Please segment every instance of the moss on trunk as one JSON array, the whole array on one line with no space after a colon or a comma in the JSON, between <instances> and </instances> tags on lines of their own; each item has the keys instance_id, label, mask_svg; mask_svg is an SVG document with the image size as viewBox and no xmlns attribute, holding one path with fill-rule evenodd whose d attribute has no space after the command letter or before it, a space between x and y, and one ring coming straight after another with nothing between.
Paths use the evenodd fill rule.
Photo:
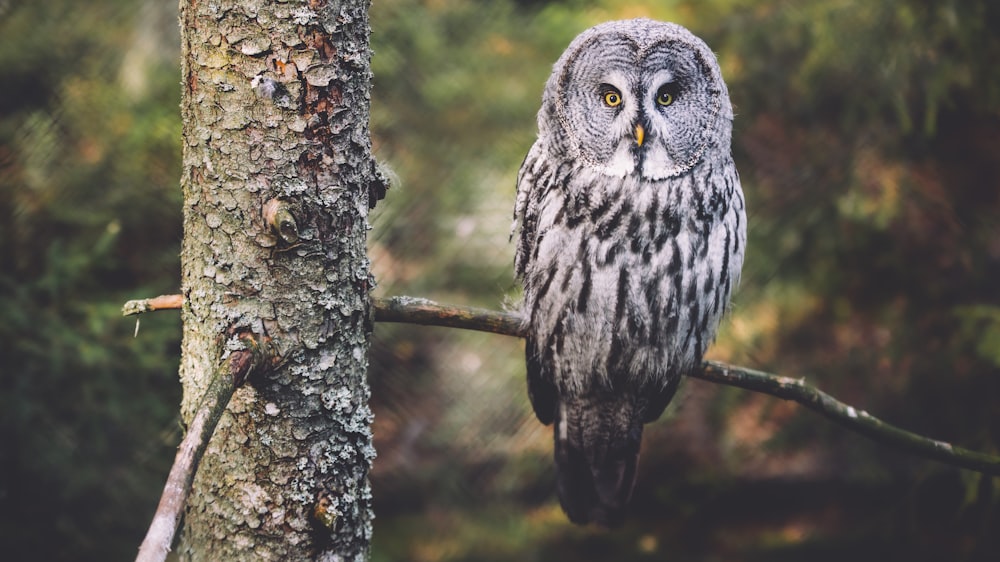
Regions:
<instances>
[{"instance_id":1,"label":"moss on trunk","mask_svg":"<svg viewBox=\"0 0 1000 562\"><path fill-rule=\"evenodd\" d=\"M268 334L283 355L283 365L271 374L251 380L235 394L201 462L186 513L180 554L186 560L301 559L364 559L371 536L371 501L367 475L373 456L367 386L369 264L364 250L370 187L374 181L368 128L370 83L367 2L186 0L181 2L183 61L183 146L184 234L182 262L184 336L180 374L184 390L182 413L187 423L236 329ZM295 237L271 229L263 209L277 199L294 220Z\"/></svg>"}]
</instances>

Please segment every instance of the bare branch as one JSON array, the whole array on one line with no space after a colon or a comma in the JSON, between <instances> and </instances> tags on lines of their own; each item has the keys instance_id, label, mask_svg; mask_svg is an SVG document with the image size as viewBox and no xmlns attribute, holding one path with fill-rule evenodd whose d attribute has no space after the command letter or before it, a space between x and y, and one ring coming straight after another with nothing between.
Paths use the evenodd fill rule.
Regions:
<instances>
[{"instance_id":1,"label":"bare branch","mask_svg":"<svg viewBox=\"0 0 1000 562\"><path fill-rule=\"evenodd\" d=\"M171 295L163 295L147 299L131 300L126 302L123 306L122 310L123 316L128 316L159 310L178 309L182 307L184 299L182 294L173 294Z\"/></svg>"},{"instance_id":2,"label":"bare branch","mask_svg":"<svg viewBox=\"0 0 1000 562\"><path fill-rule=\"evenodd\" d=\"M862 410L858 410L805 383L803 379L796 379L710 361L703 364L701 369L690 373L690 377L771 395L782 399L794 401L827 417L837 423L878 442L895 447L904 451L955 466L991 475L1000 475L1000 457L969 450L913 433L891 425Z\"/></svg>"},{"instance_id":3,"label":"bare branch","mask_svg":"<svg viewBox=\"0 0 1000 562\"><path fill-rule=\"evenodd\" d=\"M991 475L1000 475L1000 457L969 450L903 430L842 402L798 379L786 377L716 362L705 362L702 367L689 373L690 377L761 393L796 402L827 417L835 422L876 441L907 452L963 468ZM515 313L469 307L439 304L426 299L407 297L390 297L371 300L375 322L397 322L475 330L522 338L527 334L527 326L523 318Z\"/></svg>"},{"instance_id":4,"label":"bare branch","mask_svg":"<svg viewBox=\"0 0 1000 562\"><path fill-rule=\"evenodd\" d=\"M472 307L443 305L427 299L402 296L404 297L372 298L372 305L375 322L393 322L448 327L488 332L515 337L526 337L526 326L522 317L516 314Z\"/></svg>"},{"instance_id":5,"label":"bare branch","mask_svg":"<svg viewBox=\"0 0 1000 562\"><path fill-rule=\"evenodd\" d=\"M218 423L236 387L231 376L217 372L205 394L179 447L154 516L146 535L140 547L136 562L159 562L165 560L175 535L187 497L191 488L197 466Z\"/></svg>"},{"instance_id":6,"label":"bare branch","mask_svg":"<svg viewBox=\"0 0 1000 562\"><path fill-rule=\"evenodd\" d=\"M803 379L796 379L711 361L688 373L689 377L741 388L796 402L825 416L839 424L881 443L895 447L907 452L963 468L993 475L1000 475L1000 457L968 450L935 440L895 427L861 410L856 409L805 383ZM516 314L449 305L439 305L430 300L405 297L373 298L375 321L390 322L405 322L486 331L523 338L527 329L522 317Z\"/></svg>"},{"instance_id":7,"label":"bare branch","mask_svg":"<svg viewBox=\"0 0 1000 562\"><path fill-rule=\"evenodd\" d=\"M273 352L268 342L261 344L250 334L239 336L247 348L232 352L221 362L206 390L180 445L166 482L155 514L137 555L136 562L161 562L165 560L170 549L199 464L218 423L234 392L246 379L250 372L274 361Z\"/></svg>"}]
</instances>

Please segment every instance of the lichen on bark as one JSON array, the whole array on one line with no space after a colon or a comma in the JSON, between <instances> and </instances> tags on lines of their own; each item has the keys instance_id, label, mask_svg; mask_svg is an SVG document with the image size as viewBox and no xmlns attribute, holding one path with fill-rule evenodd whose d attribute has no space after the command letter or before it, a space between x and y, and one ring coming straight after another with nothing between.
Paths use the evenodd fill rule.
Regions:
<instances>
[{"instance_id":1,"label":"lichen on bark","mask_svg":"<svg viewBox=\"0 0 1000 562\"><path fill-rule=\"evenodd\" d=\"M183 55L183 174L185 235L182 253L184 339L180 374L184 390L182 414L188 421L217 363L227 352L227 334L238 328L270 336L282 355L282 366L266 376L253 378L234 395L200 465L186 513L180 553L184 559L343 560L366 558L371 532L371 496L367 475L373 455L367 385L369 266L365 251L367 211L381 184L373 172L368 126L370 83L367 2L183 0L181 4ZM294 216L297 234L294 244L274 235L262 209L271 200L280 199Z\"/></svg>"}]
</instances>

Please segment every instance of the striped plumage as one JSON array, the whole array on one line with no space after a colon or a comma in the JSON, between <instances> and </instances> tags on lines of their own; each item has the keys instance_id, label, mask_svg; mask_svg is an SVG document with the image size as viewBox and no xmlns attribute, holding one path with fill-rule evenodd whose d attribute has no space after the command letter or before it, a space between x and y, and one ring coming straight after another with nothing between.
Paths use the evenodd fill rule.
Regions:
<instances>
[{"instance_id":1,"label":"striped plumage","mask_svg":"<svg viewBox=\"0 0 1000 562\"><path fill-rule=\"evenodd\" d=\"M744 252L746 225L743 197L730 149L732 111L714 56L702 42L679 26L646 20L604 23L578 36L557 63L545 91L539 117L539 136L520 169L514 219L518 228L515 271L524 284L524 313L531 325L526 350L529 394L536 414L544 424L554 423L558 493L564 509L573 522L619 523L632 491L643 425L658 418L676 390L681 375L700 361L716 330L739 276ZM654 105L646 98L671 87L671 103ZM612 88L620 98L602 98Z\"/></svg>"}]
</instances>

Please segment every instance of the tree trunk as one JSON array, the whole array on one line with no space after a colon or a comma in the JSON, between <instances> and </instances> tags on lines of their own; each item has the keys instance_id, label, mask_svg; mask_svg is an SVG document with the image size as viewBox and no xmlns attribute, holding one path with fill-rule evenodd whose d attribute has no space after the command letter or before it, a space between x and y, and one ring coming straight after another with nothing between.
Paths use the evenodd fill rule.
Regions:
<instances>
[{"instance_id":1,"label":"tree trunk","mask_svg":"<svg viewBox=\"0 0 1000 562\"><path fill-rule=\"evenodd\" d=\"M180 556L190 560L337 560L366 558L371 534L371 497L367 476L373 456L366 378L370 274L365 249L369 190L374 181L369 132L370 49L366 1L286 0L182 0L184 233L182 265L184 331L180 374L184 391L181 413L188 424L216 366L235 345L236 334L250 332L271 338L281 355L281 367L252 378L234 394L200 465L185 516Z\"/></svg>"}]
</instances>

